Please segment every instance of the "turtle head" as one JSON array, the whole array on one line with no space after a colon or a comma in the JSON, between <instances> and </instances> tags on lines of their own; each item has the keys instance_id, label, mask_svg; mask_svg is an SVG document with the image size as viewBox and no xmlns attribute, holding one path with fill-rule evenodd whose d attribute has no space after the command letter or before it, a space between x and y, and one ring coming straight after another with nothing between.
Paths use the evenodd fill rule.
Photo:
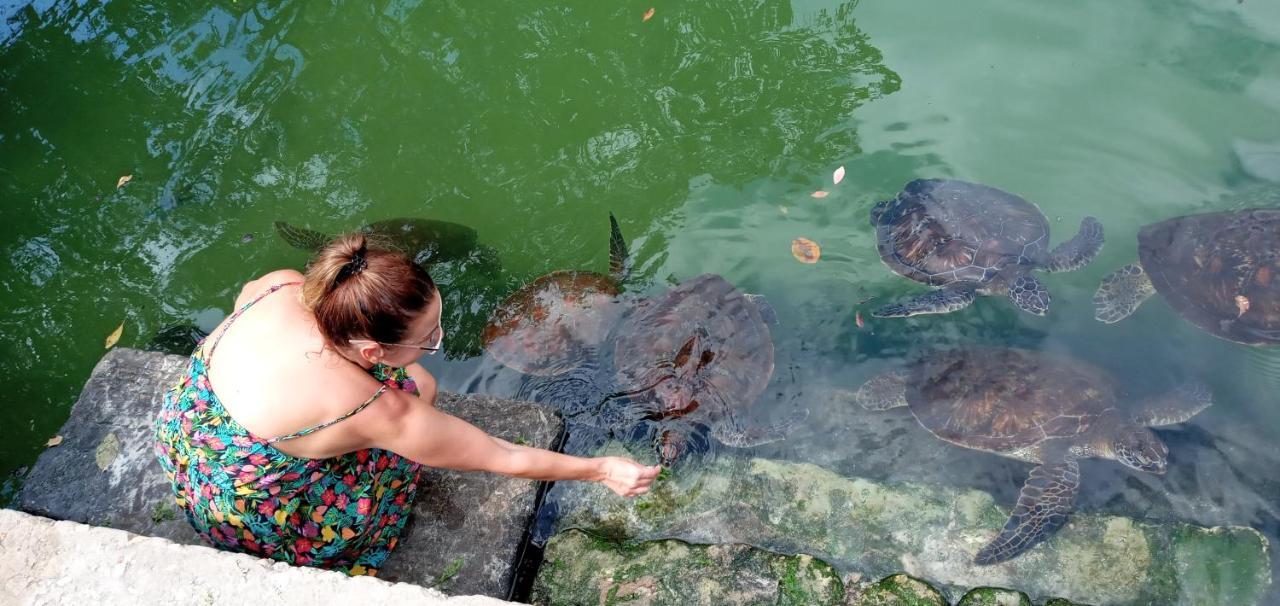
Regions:
<instances>
[{"instance_id":1,"label":"turtle head","mask_svg":"<svg viewBox=\"0 0 1280 606\"><path fill-rule=\"evenodd\" d=\"M880 218L889 207L893 200L888 200L877 203L870 211L870 223L874 226L880 224Z\"/></svg>"},{"instance_id":2,"label":"turtle head","mask_svg":"<svg viewBox=\"0 0 1280 606\"><path fill-rule=\"evenodd\" d=\"M1118 430L1118 435L1112 445L1116 460L1132 468L1142 471L1159 474L1163 474L1166 470L1168 449L1155 433L1148 428L1137 426L1129 426Z\"/></svg>"}]
</instances>

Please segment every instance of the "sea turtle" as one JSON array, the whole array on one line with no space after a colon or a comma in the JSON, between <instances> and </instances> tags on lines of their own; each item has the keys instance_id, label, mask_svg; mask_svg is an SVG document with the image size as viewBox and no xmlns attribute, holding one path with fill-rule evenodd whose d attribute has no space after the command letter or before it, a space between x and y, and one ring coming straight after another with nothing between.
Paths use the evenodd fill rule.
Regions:
<instances>
[{"instance_id":1,"label":"sea turtle","mask_svg":"<svg viewBox=\"0 0 1280 606\"><path fill-rule=\"evenodd\" d=\"M684 451L684 436L704 425L727 446L747 446L776 440L788 426L746 429L734 416L735 409L753 404L773 372L773 346L767 322L774 314L762 297L740 292L721 277L708 274L684 282L647 300L622 296L622 285L628 273L628 250L615 218L610 215L610 274L565 269L539 277L506 299L495 311L482 336L486 350L505 366L536 377L533 398L558 404L571 422L583 422L595 415L600 424L636 426L648 420L663 427L656 437L660 459L669 465Z\"/></svg>"},{"instance_id":2,"label":"sea turtle","mask_svg":"<svg viewBox=\"0 0 1280 606\"><path fill-rule=\"evenodd\" d=\"M1080 479L1078 458L1110 458L1138 470L1162 474L1167 464L1167 448L1150 428L1184 422L1211 404L1211 393L1199 383L1187 383L1166 394L1141 400L1134 408L1120 409L1114 378L1098 367L1061 355L1011 348L973 348L931 352L905 370L887 373L869 380L853 396L862 407L875 411L906 406L923 427L947 443L1036 463L1001 534L977 552L975 562L984 566L1011 559L1045 539L1064 524L1073 506Z\"/></svg>"},{"instance_id":3,"label":"sea turtle","mask_svg":"<svg viewBox=\"0 0 1280 606\"><path fill-rule=\"evenodd\" d=\"M1177 217L1143 227L1138 234L1139 263L1127 265L1110 274L1103 280L1094 297L1097 320L1113 324L1130 315L1147 298L1156 292L1182 317L1216 337L1248 345L1280 345L1280 209L1247 209Z\"/></svg>"},{"instance_id":4,"label":"sea turtle","mask_svg":"<svg viewBox=\"0 0 1280 606\"><path fill-rule=\"evenodd\" d=\"M527 374L552 377L579 367L603 341L622 311L619 299L628 270L626 244L615 218L610 212L610 269L608 275L582 270L560 270L541 276L510 295L494 310L482 334L483 347L504 365Z\"/></svg>"},{"instance_id":5,"label":"sea turtle","mask_svg":"<svg viewBox=\"0 0 1280 606\"><path fill-rule=\"evenodd\" d=\"M368 224L359 228L361 232L385 238L414 256L414 261L426 267L440 263L459 261L471 263L482 272L493 273L501 268L496 250L479 243L476 231L465 225L441 220L414 218L394 218ZM331 240L332 236L277 220L273 225L277 233L285 242L296 248L313 252L317 251Z\"/></svg>"},{"instance_id":6,"label":"sea turtle","mask_svg":"<svg viewBox=\"0 0 1280 606\"><path fill-rule=\"evenodd\" d=\"M893 199L877 203L870 212L870 221L876 228L878 250L884 263L895 273L938 289L875 310L875 317L903 317L921 314L954 312L971 304L977 295L1007 295L1018 308L1036 315L1047 314L1051 298L1047 289L1030 271L1069 272L1085 266L1099 253L1104 241L1102 225L1093 217L1085 217L1076 236L1049 251L1049 222L1035 205L1015 195L984 185L944 179L919 179L911 182Z\"/></svg>"},{"instance_id":7,"label":"sea turtle","mask_svg":"<svg viewBox=\"0 0 1280 606\"><path fill-rule=\"evenodd\" d=\"M660 460L667 465L681 457L689 434L705 426L719 443L735 447L748 447L782 439L799 418L795 416L774 426L750 425L738 417L738 412L751 406L766 387L774 370L774 350L769 325L761 311L762 299L743 293L719 275L705 274L686 281L656 297L636 304L619 324L614 339L613 362L620 393L643 418L659 425L655 437Z\"/></svg>"}]
</instances>

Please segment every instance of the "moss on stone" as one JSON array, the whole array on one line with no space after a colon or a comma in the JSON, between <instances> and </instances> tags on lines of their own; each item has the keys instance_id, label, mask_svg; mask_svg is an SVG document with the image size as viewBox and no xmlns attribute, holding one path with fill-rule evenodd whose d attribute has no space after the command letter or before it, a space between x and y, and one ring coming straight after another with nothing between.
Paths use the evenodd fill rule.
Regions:
<instances>
[{"instance_id":1,"label":"moss on stone","mask_svg":"<svg viewBox=\"0 0 1280 606\"><path fill-rule=\"evenodd\" d=\"M581 528L618 540L681 539L699 543L744 543L783 553L808 554L832 564L842 573L856 572L874 578L905 571L957 595L975 587L1000 586L1017 588L1037 600L1056 595L1094 604L1256 604L1270 584L1270 564L1265 538L1247 527L1207 528L1177 523L1158 524L1084 511L1075 512L1067 525L1044 543L999 566L978 566L972 561L977 550L997 535L1009 511L985 492L845 477L815 465L723 456L700 468L684 468L658 484L650 494L633 500L619 499L598 485L580 484L569 488L561 509L561 528ZM616 444L600 454L626 454Z\"/></svg>"},{"instance_id":2,"label":"moss on stone","mask_svg":"<svg viewBox=\"0 0 1280 606\"><path fill-rule=\"evenodd\" d=\"M947 606L948 602L940 591L924 581L905 574L894 574L853 593L847 603L851 606Z\"/></svg>"},{"instance_id":3,"label":"moss on stone","mask_svg":"<svg viewBox=\"0 0 1280 606\"><path fill-rule=\"evenodd\" d=\"M1091 606L1087 604L1075 602L1062 598L1052 598L1045 602L1044 606Z\"/></svg>"},{"instance_id":4,"label":"moss on stone","mask_svg":"<svg viewBox=\"0 0 1280 606\"><path fill-rule=\"evenodd\" d=\"M1001 588L983 587L971 590L962 597L956 606L1032 606L1030 598L1022 592Z\"/></svg>"},{"instance_id":5,"label":"moss on stone","mask_svg":"<svg viewBox=\"0 0 1280 606\"><path fill-rule=\"evenodd\" d=\"M806 556L785 556L743 545L696 546L673 540L652 541L629 546L625 551L579 531L567 531L552 538L547 545L544 562L535 581L531 599L533 604L683 604L687 603L817 605L842 603L844 588L836 571L825 562Z\"/></svg>"}]
</instances>

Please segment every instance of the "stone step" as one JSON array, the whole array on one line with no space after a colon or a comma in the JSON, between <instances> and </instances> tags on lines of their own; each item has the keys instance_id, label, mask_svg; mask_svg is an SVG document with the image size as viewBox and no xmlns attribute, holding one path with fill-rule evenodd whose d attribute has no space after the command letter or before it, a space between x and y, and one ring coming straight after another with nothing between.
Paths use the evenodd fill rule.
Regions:
<instances>
[{"instance_id":1,"label":"stone step","mask_svg":"<svg viewBox=\"0 0 1280 606\"><path fill-rule=\"evenodd\" d=\"M191 545L204 544L174 507L170 487L153 454L152 427L164 391L178 380L187 362L185 357L121 348L110 351L95 367L60 434L64 441L42 453L26 478L13 506L17 509L54 519L114 528ZM509 598L543 483L483 473L460 473L433 469L424 473L414 513L404 537L380 573L380 577L425 586L439 585L450 593ZM438 406L505 440L554 449L560 440L564 425L556 412L535 404L483 396L440 393Z\"/></svg>"},{"instance_id":2,"label":"stone step","mask_svg":"<svg viewBox=\"0 0 1280 606\"><path fill-rule=\"evenodd\" d=\"M461 606L498 606L512 603L484 596L450 597L437 590L406 583L394 583L368 577L350 577L343 573L302 567L196 545L183 545L164 539L65 521L56 521L11 510L0 510L0 605L17 606L60 604L130 605L141 604L207 605L244 603L246 599L274 606L314 606L322 604Z\"/></svg>"},{"instance_id":3,"label":"stone step","mask_svg":"<svg viewBox=\"0 0 1280 606\"><path fill-rule=\"evenodd\" d=\"M998 565L982 566L973 563L974 553L998 533L1009 513L986 492L843 476L812 464L722 455L706 466L679 468L660 478L650 493L632 500L619 499L593 485L558 486L559 528L581 530L623 546L623 554L646 554L642 541L676 538L694 544L735 543L765 548L780 554L807 554L835 566L851 586L903 572L930 582L954 599L977 587L1007 587L1024 592L1038 603L1056 597L1094 605L1145 606L1149 605L1242 606L1270 603L1271 565L1268 541L1258 530L1245 526L1206 527L1174 521L1160 522L1076 510L1064 529L1016 558ZM602 557L577 548L600 549L598 542L559 542L559 535L547 546L547 560L535 585L543 588L547 603L558 603L557 596L546 589L564 586L561 569L548 563ZM610 585L617 570L642 570L647 564L623 559L576 583ZM597 453L645 457L615 442ZM664 565L664 570L687 570L695 577L715 577L692 566ZM666 586L679 586L679 579L668 579Z\"/></svg>"}]
</instances>

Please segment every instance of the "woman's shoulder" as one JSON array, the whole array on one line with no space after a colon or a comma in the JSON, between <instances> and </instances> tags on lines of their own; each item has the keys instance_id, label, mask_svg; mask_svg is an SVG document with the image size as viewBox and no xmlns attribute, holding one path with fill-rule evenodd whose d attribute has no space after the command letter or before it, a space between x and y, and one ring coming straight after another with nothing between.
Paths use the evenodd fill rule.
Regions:
<instances>
[{"instance_id":1,"label":"woman's shoulder","mask_svg":"<svg viewBox=\"0 0 1280 606\"><path fill-rule=\"evenodd\" d=\"M256 297L269 288L281 284L296 282L302 282L306 277L295 269L282 269L269 272L257 278L245 283L237 297L236 303L237 307Z\"/></svg>"}]
</instances>

